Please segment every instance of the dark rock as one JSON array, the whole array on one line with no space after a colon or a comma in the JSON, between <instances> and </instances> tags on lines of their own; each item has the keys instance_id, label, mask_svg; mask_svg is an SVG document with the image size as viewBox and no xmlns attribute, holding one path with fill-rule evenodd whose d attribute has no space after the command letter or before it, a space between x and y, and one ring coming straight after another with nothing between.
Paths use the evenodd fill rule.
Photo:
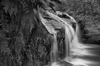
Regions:
<instances>
[{"instance_id":1,"label":"dark rock","mask_svg":"<svg viewBox=\"0 0 100 66\"><path fill-rule=\"evenodd\" d=\"M74 66L68 62L64 61L60 61L57 63L61 66Z\"/></svg>"}]
</instances>

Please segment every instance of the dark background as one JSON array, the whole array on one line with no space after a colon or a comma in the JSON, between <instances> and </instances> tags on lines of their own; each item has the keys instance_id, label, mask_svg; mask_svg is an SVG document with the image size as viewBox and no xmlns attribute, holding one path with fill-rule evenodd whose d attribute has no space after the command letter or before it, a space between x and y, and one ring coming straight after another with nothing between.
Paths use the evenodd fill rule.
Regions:
<instances>
[{"instance_id":1,"label":"dark background","mask_svg":"<svg viewBox=\"0 0 100 66\"><path fill-rule=\"evenodd\" d=\"M52 35L49 34L39 19L38 12L37 13L38 8L42 8L45 10L49 10L54 11L58 10L67 12L69 15L73 16L78 23L80 27L81 41L86 44L100 44L100 0L60 0L62 1L56 0L3 0L1 1L0 2L0 66L43 66L49 64L50 60L50 53L52 41ZM65 54L64 54L63 50L64 52L64 31L60 31L58 35L58 39L59 49L59 53L58 53L60 58L63 58Z\"/></svg>"}]
</instances>

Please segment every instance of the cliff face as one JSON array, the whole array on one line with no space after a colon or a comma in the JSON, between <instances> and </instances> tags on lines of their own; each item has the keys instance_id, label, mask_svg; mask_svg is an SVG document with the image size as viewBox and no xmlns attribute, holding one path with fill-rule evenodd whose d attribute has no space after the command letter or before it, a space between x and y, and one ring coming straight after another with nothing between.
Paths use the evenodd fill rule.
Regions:
<instances>
[{"instance_id":1,"label":"cliff face","mask_svg":"<svg viewBox=\"0 0 100 66\"><path fill-rule=\"evenodd\" d=\"M53 36L50 34L49 34L47 30L41 22L40 20L39 22L39 18L35 18L38 17L33 15L35 14L31 13L29 15L21 17L22 14L20 14L16 16L11 16L7 13L5 13L2 9L0 12L3 12L0 14L4 16L0 17L2 18L2 21L0 25L0 63L1 61L0 66L4 65L11 66L11 65L14 66L41 66L48 65L50 62L50 53L52 45L53 40ZM64 44L63 46L64 40L64 30L57 30L59 31L57 35L58 39L59 47L58 45L59 49L59 57L62 58L64 57Z\"/></svg>"},{"instance_id":2,"label":"cliff face","mask_svg":"<svg viewBox=\"0 0 100 66\"><path fill-rule=\"evenodd\" d=\"M100 19L96 19L99 17L95 16L83 16L82 15L83 19L80 19L78 16L79 21L78 21L80 28L81 38L83 42L83 43L92 44L99 44L100 42L100 25L99 27L100 23L98 20Z\"/></svg>"}]
</instances>

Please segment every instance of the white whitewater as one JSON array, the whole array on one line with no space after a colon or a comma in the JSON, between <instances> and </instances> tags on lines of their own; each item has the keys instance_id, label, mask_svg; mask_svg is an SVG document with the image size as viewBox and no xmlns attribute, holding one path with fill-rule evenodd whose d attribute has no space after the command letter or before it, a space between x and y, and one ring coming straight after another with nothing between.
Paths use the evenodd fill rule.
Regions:
<instances>
[{"instance_id":1,"label":"white whitewater","mask_svg":"<svg viewBox=\"0 0 100 66\"><path fill-rule=\"evenodd\" d=\"M57 36L57 31L54 29L60 28L58 29L64 28L65 30L65 37L66 51L66 57L63 59L61 59L62 62L62 60L67 62L73 65L74 66L90 66L91 64L95 64L95 62L93 62L90 60L84 59L80 57L87 56L95 56L95 54L94 54L90 51L86 49L93 48L96 46L92 46L84 44L79 41L79 36L80 38L79 33L80 35L79 31L80 33L79 27L74 18L70 16L66 13L63 14L68 15L66 16L70 17L70 19L64 18L59 17L58 14L62 15L62 12L57 11L56 14L54 14L48 11L46 11L44 12L50 16L48 17L52 17L51 18L55 20L53 21L48 21L47 19L43 18L43 16L39 11L39 14L41 21L48 31L49 33L53 35L53 39L54 39L51 51L51 56L50 54L51 58L51 61L52 65L50 66L61 66L61 65L57 63L58 57L58 53L57 55L58 51L59 47L58 49ZM70 22L74 22L76 24L76 28L75 31L71 24Z\"/></svg>"}]
</instances>

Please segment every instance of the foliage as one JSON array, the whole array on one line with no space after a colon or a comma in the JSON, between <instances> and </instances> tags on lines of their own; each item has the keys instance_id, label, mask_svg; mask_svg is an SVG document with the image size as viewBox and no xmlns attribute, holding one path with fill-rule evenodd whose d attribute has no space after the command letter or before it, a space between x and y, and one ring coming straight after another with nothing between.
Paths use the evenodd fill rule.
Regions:
<instances>
[{"instance_id":1,"label":"foliage","mask_svg":"<svg viewBox=\"0 0 100 66\"><path fill-rule=\"evenodd\" d=\"M99 24L100 26L100 1L98 0L3 0L1 1L0 2L0 66L38 66L42 65L43 66L49 63L50 61L50 52L52 41L52 37L47 31L42 24L39 19L38 13L38 9L41 8L45 10L57 11L58 10L62 11L66 11L67 13L71 15L76 19L79 24L81 29L83 30L82 32L85 37L83 37L87 42L89 39L87 38L91 38L90 40L94 40L93 39L92 35L96 35L96 38L99 37L100 28ZM62 48L63 46L63 42L64 36L63 39L58 39L59 47ZM59 51L60 57L64 53L60 54L64 49L60 49ZM95 41L98 42L98 41L99 40Z\"/></svg>"}]
</instances>

